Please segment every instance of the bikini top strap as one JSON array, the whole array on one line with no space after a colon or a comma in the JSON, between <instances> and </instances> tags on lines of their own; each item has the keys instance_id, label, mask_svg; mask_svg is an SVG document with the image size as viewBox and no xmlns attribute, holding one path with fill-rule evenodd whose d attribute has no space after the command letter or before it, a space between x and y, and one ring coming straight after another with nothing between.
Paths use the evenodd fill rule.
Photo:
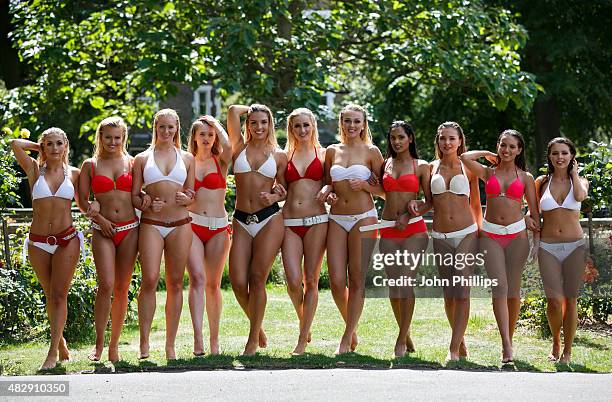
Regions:
<instances>
[{"instance_id":1,"label":"bikini top strap","mask_svg":"<svg viewBox=\"0 0 612 402\"><path fill-rule=\"evenodd\" d=\"M416 176L417 170L416 161L413 157L413 172Z\"/></svg>"},{"instance_id":2,"label":"bikini top strap","mask_svg":"<svg viewBox=\"0 0 612 402\"><path fill-rule=\"evenodd\" d=\"M96 159L94 158L92 158L91 163L91 178L92 180L95 176L95 171Z\"/></svg>"},{"instance_id":3,"label":"bikini top strap","mask_svg":"<svg viewBox=\"0 0 612 402\"><path fill-rule=\"evenodd\" d=\"M219 162L218 162L217 158L215 158L214 156L212 157L216 165L217 169L217 173L222 176L222 175Z\"/></svg>"}]
</instances>

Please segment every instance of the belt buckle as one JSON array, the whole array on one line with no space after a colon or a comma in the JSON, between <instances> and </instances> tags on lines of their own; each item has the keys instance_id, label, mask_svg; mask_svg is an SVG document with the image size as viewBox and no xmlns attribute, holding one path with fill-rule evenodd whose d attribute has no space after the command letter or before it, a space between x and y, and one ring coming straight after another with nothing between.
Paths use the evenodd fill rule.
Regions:
<instances>
[{"instance_id":1,"label":"belt buckle","mask_svg":"<svg viewBox=\"0 0 612 402\"><path fill-rule=\"evenodd\" d=\"M316 217L305 217L307 218L302 218L302 225L305 226L311 226L315 224Z\"/></svg>"},{"instance_id":2,"label":"belt buckle","mask_svg":"<svg viewBox=\"0 0 612 402\"><path fill-rule=\"evenodd\" d=\"M58 240L56 236L52 235L48 236L47 235L46 242L47 244L51 246L54 246L58 244ZM53 243L50 242L51 239L53 239Z\"/></svg>"},{"instance_id":3,"label":"belt buckle","mask_svg":"<svg viewBox=\"0 0 612 402\"><path fill-rule=\"evenodd\" d=\"M246 223L247 225L259 223L259 219L258 219L257 215L253 214L249 215L248 215L246 219Z\"/></svg>"},{"instance_id":4,"label":"belt buckle","mask_svg":"<svg viewBox=\"0 0 612 402\"><path fill-rule=\"evenodd\" d=\"M164 222L164 226L166 227L170 227L171 221L167 220Z\"/></svg>"}]
</instances>

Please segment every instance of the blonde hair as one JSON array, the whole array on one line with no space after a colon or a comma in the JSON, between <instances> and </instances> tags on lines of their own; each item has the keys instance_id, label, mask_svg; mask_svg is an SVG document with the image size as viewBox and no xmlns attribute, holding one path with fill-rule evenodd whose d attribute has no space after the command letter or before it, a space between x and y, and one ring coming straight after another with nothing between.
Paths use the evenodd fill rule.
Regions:
<instances>
[{"instance_id":1,"label":"blonde hair","mask_svg":"<svg viewBox=\"0 0 612 402\"><path fill-rule=\"evenodd\" d=\"M316 147L321 147L318 137L318 131L316 118L312 111L307 108L299 108L292 111L289 115L287 121L287 126L286 130L287 134L287 141L285 149L288 154L294 151L296 147L297 141L293 132L293 122L296 117L303 115L308 117L313 128L310 140L311 146Z\"/></svg>"},{"instance_id":2,"label":"blonde hair","mask_svg":"<svg viewBox=\"0 0 612 402\"><path fill-rule=\"evenodd\" d=\"M122 118L117 116L109 117L102 120L98 125L96 131L95 143L94 150L94 157L99 157L100 154L103 148L102 139L103 130L108 127L120 128L122 132L122 148L121 150L122 154L127 155L127 133L128 129L126 123Z\"/></svg>"},{"instance_id":3,"label":"blonde hair","mask_svg":"<svg viewBox=\"0 0 612 402\"><path fill-rule=\"evenodd\" d=\"M434 142L436 158L438 159L442 159L442 153L439 146L439 138L443 129L452 129L456 130L459 135L461 141L461 145L457 148L457 154L458 156L462 154L467 151L466 139L463 131L458 122L448 121L443 123L438 126Z\"/></svg>"},{"instance_id":4,"label":"blonde hair","mask_svg":"<svg viewBox=\"0 0 612 402\"><path fill-rule=\"evenodd\" d=\"M248 125L248 121L252 113L258 112L262 112L266 114L268 118L269 123L268 128L268 133L266 138L266 142L269 148L273 149L277 149L278 145L275 133L274 122L273 116L271 110L267 106L260 104L252 104L249 108L244 124L245 136L245 141L248 145L252 138Z\"/></svg>"},{"instance_id":5,"label":"blonde hair","mask_svg":"<svg viewBox=\"0 0 612 402\"><path fill-rule=\"evenodd\" d=\"M364 128L360 134L360 138L367 144L372 144L372 138L369 128L368 124L367 113L365 109L361 106L354 104L347 104L341 111L339 115L338 125L339 135L340 139L343 144L347 142L347 137L342 128L342 122L345 112L351 111L355 111L363 113L364 123Z\"/></svg>"},{"instance_id":6,"label":"blonde hair","mask_svg":"<svg viewBox=\"0 0 612 402\"><path fill-rule=\"evenodd\" d=\"M198 127L207 125L210 126L210 124L201 116L192 123L190 130L188 142L188 151L195 156L197 153L196 132ZM211 125L215 134L215 139L211 151L213 155L220 155L222 151L218 133L214 129Z\"/></svg>"},{"instance_id":7,"label":"blonde hair","mask_svg":"<svg viewBox=\"0 0 612 402\"><path fill-rule=\"evenodd\" d=\"M47 129L39 136L38 143L40 147L40 151L38 155L38 163L41 167L45 164L47 159L46 155L44 151L44 143L47 137L54 134L57 134L62 136L63 141L65 141L66 147L63 155L62 156L62 160L64 164L68 165L68 158L70 150L69 147L69 142L66 133L61 129L56 127L52 127Z\"/></svg>"},{"instance_id":8,"label":"blonde hair","mask_svg":"<svg viewBox=\"0 0 612 402\"><path fill-rule=\"evenodd\" d=\"M181 131L180 124L180 119L177 113L174 109L166 108L158 111L154 116L153 125L152 139L151 148L155 145L157 141L157 134L156 129L157 123L159 118L163 116L169 116L175 118L177 123L177 131L174 137L174 144L177 149L181 149L181 140L180 135Z\"/></svg>"}]
</instances>

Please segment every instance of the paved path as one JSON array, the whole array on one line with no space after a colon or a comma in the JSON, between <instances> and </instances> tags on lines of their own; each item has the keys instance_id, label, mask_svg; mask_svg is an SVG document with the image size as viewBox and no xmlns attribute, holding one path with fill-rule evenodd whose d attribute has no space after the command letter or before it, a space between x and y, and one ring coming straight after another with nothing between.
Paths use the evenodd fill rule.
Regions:
<instances>
[{"instance_id":1,"label":"paved path","mask_svg":"<svg viewBox=\"0 0 612 402\"><path fill-rule=\"evenodd\" d=\"M292 400L466 400L509 400L513 401L534 400L567 400L611 401L612 374L551 373L499 372L478 372L449 370L425 371L404 369L382 370L336 369L313 370L240 370L139 373L20 377L0 377L0 381L23 381L27 380L44 381L69 381L70 398L62 397L39 397L44 400L144 400L162 400L174 402L182 400ZM0 396L0 401L9 400L23 401L27 398Z\"/></svg>"}]
</instances>

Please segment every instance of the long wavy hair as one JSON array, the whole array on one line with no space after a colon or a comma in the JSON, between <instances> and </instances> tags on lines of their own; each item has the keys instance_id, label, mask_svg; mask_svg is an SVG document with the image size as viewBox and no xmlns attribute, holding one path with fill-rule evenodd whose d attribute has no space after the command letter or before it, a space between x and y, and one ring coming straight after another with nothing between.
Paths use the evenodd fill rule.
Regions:
<instances>
[{"instance_id":1,"label":"long wavy hair","mask_svg":"<svg viewBox=\"0 0 612 402\"><path fill-rule=\"evenodd\" d=\"M155 146L157 139L157 133L156 129L159 118L163 116L168 116L174 118L176 121L177 127L177 131L173 138L175 147L178 149L181 149L181 140L180 136L181 130L180 123L180 119L177 112L174 109L166 108L158 111L154 116L153 125L152 140L151 147Z\"/></svg>"},{"instance_id":2,"label":"long wavy hair","mask_svg":"<svg viewBox=\"0 0 612 402\"><path fill-rule=\"evenodd\" d=\"M197 145L196 136L197 130L201 127L210 126L203 116L201 116L193 122L191 126L189 135L188 144L188 151L195 156L197 153ZM221 154L222 149L218 135L215 130L215 139L211 151L213 155L217 156Z\"/></svg>"},{"instance_id":3,"label":"long wavy hair","mask_svg":"<svg viewBox=\"0 0 612 402\"><path fill-rule=\"evenodd\" d=\"M318 136L318 130L316 118L312 111L307 108L299 108L292 111L289 115L287 121L287 126L286 130L287 134L287 141L285 151L289 154L295 150L297 142L295 135L293 132L293 122L297 116L305 116L309 119L312 129L310 141L310 145L313 147L321 147Z\"/></svg>"},{"instance_id":4,"label":"long wavy hair","mask_svg":"<svg viewBox=\"0 0 612 402\"><path fill-rule=\"evenodd\" d=\"M61 158L64 164L68 165L68 159L70 150L69 147L69 142L66 133L60 128L55 127L51 127L42 132L38 139L38 143L41 151L39 152L37 161L40 167L41 167L46 163L47 157L44 150L44 143L49 135L57 134L61 136L66 145L65 150Z\"/></svg>"},{"instance_id":5,"label":"long wavy hair","mask_svg":"<svg viewBox=\"0 0 612 402\"><path fill-rule=\"evenodd\" d=\"M363 113L364 127L360 134L360 138L367 144L372 144L372 136L369 128L367 114L366 110L361 106L354 104L347 104L341 111L339 115L338 125L339 135L341 143L345 144L347 140L347 137L342 127L342 123L345 112L351 111L355 111Z\"/></svg>"},{"instance_id":6,"label":"long wavy hair","mask_svg":"<svg viewBox=\"0 0 612 402\"><path fill-rule=\"evenodd\" d=\"M94 157L98 157L102 151L103 147L102 135L105 128L110 127L116 128L120 128L122 132L122 148L121 150L122 154L127 155L127 137L128 129L126 124L124 120L120 117L116 116L112 116L104 119L98 124L96 131L94 150Z\"/></svg>"},{"instance_id":7,"label":"long wavy hair","mask_svg":"<svg viewBox=\"0 0 612 402\"><path fill-rule=\"evenodd\" d=\"M437 159L442 159L442 152L439 146L439 138L442 132L442 130L451 128L456 130L458 132L461 142L457 150L457 154L458 156L462 154L467 151L466 138L462 129L459 123L452 121L448 121L439 125L437 129L436 135L434 141L435 150L435 154Z\"/></svg>"},{"instance_id":8,"label":"long wavy hair","mask_svg":"<svg viewBox=\"0 0 612 402\"><path fill-rule=\"evenodd\" d=\"M521 133L516 130L512 129L507 129L502 132L499 136L497 142L496 148L500 145L501 139L504 135L510 136L516 139L518 143L520 149L520 153L514 158L515 165L519 168L524 171L526 170L526 162L524 154L525 148L525 142L523 137ZM492 166L494 167L498 166L501 161L499 154L497 156L497 163Z\"/></svg>"},{"instance_id":9,"label":"long wavy hair","mask_svg":"<svg viewBox=\"0 0 612 402\"><path fill-rule=\"evenodd\" d=\"M248 124L251 114L257 112L262 112L266 114L268 119L268 131L266 139L266 143L270 149L277 149L278 145L275 133L274 120L272 113L269 107L265 105L261 104L251 104L246 116L246 119L244 123L245 139L245 143L247 144L251 141L252 137Z\"/></svg>"},{"instance_id":10,"label":"long wavy hair","mask_svg":"<svg viewBox=\"0 0 612 402\"><path fill-rule=\"evenodd\" d=\"M575 146L571 140L567 138L563 137L556 137L549 141L547 145L547 171L545 176L542 182L542 186L549 181L553 174L555 170L554 166L550 158L552 146L556 144L563 144L568 146L572 159L575 157L577 152ZM569 177L569 172L570 166L568 165L566 173ZM577 168L574 165L573 168Z\"/></svg>"}]
</instances>

